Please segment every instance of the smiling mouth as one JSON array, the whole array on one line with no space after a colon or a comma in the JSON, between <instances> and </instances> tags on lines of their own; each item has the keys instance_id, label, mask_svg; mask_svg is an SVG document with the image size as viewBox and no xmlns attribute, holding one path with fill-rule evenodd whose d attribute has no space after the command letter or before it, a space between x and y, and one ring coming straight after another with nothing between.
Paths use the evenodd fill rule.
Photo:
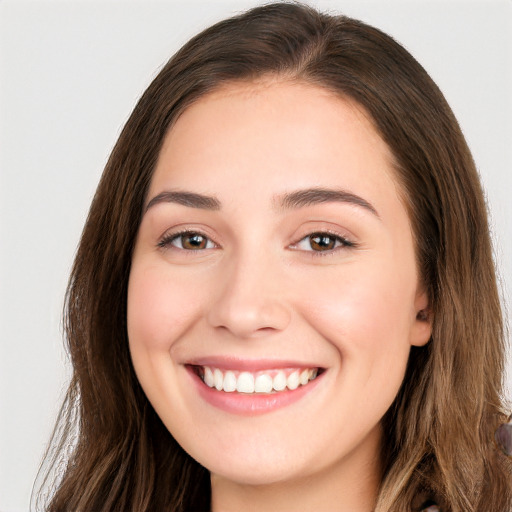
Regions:
<instances>
[{"instance_id":1,"label":"smiling mouth","mask_svg":"<svg viewBox=\"0 0 512 512\"><path fill-rule=\"evenodd\" d=\"M265 370L254 372L231 370L224 370L210 366L204 366L192 365L191 367L194 373L210 388L214 388L218 391L229 393L237 392L247 394L274 394L286 391L292 391L302 386L306 386L312 381L316 379L324 370L316 367L312 368L292 368Z\"/></svg>"}]
</instances>

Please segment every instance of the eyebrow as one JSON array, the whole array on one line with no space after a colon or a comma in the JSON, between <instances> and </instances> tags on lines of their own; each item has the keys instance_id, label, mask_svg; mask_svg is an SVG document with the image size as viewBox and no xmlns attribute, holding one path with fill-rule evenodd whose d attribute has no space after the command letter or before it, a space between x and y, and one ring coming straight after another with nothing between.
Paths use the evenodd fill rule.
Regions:
<instances>
[{"instance_id":1,"label":"eyebrow","mask_svg":"<svg viewBox=\"0 0 512 512\"><path fill-rule=\"evenodd\" d=\"M364 208L380 219L379 214L373 205L361 197L357 195L342 189L310 188L291 192L276 197L274 202L277 208L286 210L293 209L297 209L318 204L333 202L338 202L351 204ZM146 213L152 207L161 203L173 203L182 205L188 207L215 211L221 209L221 202L215 197L187 191L164 191L152 198L148 203L145 209Z\"/></svg>"},{"instance_id":2,"label":"eyebrow","mask_svg":"<svg viewBox=\"0 0 512 512\"><path fill-rule=\"evenodd\" d=\"M278 198L278 205L284 209L295 209L318 204L330 202L336 202L347 203L361 207L367 210L380 219L379 214L373 205L361 197L345 190L341 189L311 188L288 193Z\"/></svg>"},{"instance_id":3,"label":"eyebrow","mask_svg":"<svg viewBox=\"0 0 512 512\"><path fill-rule=\"evenodd\" d=\"M174 203L193 208L209 210L218 210L221 208L221 204L219 200L213 197L191 192L183 191L164 191L151 199L148 203L145 209L146 213L151 207L161 203Z\"/></svg>"}]
</instances>

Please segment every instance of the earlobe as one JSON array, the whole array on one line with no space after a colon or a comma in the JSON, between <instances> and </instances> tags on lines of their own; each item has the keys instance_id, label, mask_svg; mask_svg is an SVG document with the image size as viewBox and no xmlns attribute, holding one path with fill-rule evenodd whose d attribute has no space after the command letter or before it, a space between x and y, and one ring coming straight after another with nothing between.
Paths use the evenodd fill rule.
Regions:
<instances>
[{"instance_id":1,"label":"earlobe","mask_svg":"<svg viewBox=\"0 0 512 512\"><path fill-rule=\"evenodd\" d=\"M415 306L416 316L412 327L410 343L414 346L423 346L427 344L432 334L433 315L426 292L422 292L418 296L415 302Z\"/></svg>"},{"instance_id":2,"label":"earlobe","mask_svg":"<svg viewBox=\"0 0 512 512\"><path fill-rule=\"evenodd\" d=\"M428 308L424 308L417 312L416 319L417 321L421 321L428 322L429 320L429 315L430 313Z\"/></svg>"},{"instance_id":3,"label":"earlobe","mask_svg":"<svg viewBox=\"0 0 512 512\"><path fill-rule=\"evenodd\" d=\"M427 308L418 311L412 329L411 334L411 338L410 343L414 346L423 346L427 344L432 334L432 312Z\"/></svg>"}]
</instances>

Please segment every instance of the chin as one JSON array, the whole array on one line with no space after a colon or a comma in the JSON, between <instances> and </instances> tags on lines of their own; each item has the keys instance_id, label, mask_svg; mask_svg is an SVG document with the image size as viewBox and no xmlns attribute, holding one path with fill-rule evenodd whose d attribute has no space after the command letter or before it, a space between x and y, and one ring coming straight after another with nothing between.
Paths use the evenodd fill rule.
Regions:
<instances>
[{"instance_id":1,"label":"chin","mask_svg":"<svg viewBox=\"0 0 512 512\"><path fill-rule=\"evenodd\" d=\"M208 468L213 478L227 480L239 485L256 486L266 486L296 480L307 475L302 463L296 461L278 462L274 460L264 460L249 462L245 460L235 464L231 463L213 464Z\"/></svg>"}]
</instances>

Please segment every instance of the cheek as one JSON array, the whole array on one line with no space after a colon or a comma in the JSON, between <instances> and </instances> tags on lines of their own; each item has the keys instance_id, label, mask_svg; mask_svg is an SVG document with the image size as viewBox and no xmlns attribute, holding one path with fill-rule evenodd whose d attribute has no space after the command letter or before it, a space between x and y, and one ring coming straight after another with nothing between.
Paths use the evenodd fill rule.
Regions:
<instances>
[{"instance_id":1,"label":"cheek","mask_svg":"<svg viewBox=\"0 0 512 512\"><path fill-rule=\"evenodd\" d=\"M325 285L312 291L307 306L303 310L308 322L338 351L341 367L337 387L340 391L340 401L350 400L344 393L353 393L354 388L358 390L358 400L382 416L395 397L402 382L410 350L409 339L410 335L414 290L408 278L398 279L397 272L372 271L369 267L358 273L354 267L354 272L345 272L337 279L325 280ZM354 415L364 414L363 408L354 407Z\"/></svg>"},{"instance_id":2,"label":"cheek","mask_svg":"<svg viewBox=\"0 0 512 512\"><path fill-rule=\"evenodd\" d=\"M138 264L132 267L129 282L127 312L128 335L131 347L143 348L152 351L169 351L174 341L178 339L198 314L197 310L199 302L197 288L180 283L176 276L170 276L157 265L144 268Z\"/></svg>"},{"instance_id":3,"label":"cheek","mask_svg":"<svg viewBox=\"0 0 512 512\"><path fill-rule=\"evenodd\" d=\"M353 348L359 350L384 350L392 345L408 345L408 337L411 321L413 298L413 290L411 286L403 286L404 282L390 278L383 272L370 271L359 273L355 272L350 275L346 272L338 279L325 280L321 288L317 288L310 291L305 312L312 324L327 338L338 344L340 351L349 351Z\"/></svg>"}]
</instances>

